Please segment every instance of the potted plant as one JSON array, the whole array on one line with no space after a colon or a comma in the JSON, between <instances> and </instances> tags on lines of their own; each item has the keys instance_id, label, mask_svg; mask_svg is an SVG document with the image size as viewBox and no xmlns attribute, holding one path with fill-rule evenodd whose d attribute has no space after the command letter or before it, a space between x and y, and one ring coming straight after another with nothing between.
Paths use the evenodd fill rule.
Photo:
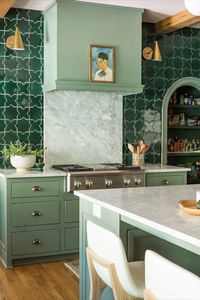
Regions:
<instances>
[{"instance_id":1,"label":"potted plant","mask_svg":"<svg viewBox=\"0 0 200 300\"><path fill-rule=\"evenodd\" d=\"M18 139L15 143L11 142L10 143L8 147L5 146L0 152L4 155L6 159L10 158L11 165L16 168L16 171L21 173L24 172L28 171L31 167L35 165L36 161L36 156L40 158L42 158L43 157L44 149L36 150L32 150L32 148L27 144L22 144Z\"/></svg>"}]
</instances>

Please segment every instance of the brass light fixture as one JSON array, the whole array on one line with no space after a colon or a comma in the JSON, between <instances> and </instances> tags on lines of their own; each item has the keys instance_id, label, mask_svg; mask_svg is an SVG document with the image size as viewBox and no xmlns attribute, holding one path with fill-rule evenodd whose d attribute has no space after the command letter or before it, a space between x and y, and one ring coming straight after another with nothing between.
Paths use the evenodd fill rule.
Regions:
<instances>
[{"instance_id":1,"label":"brass light fixture","mask_svg":"<svg viewBox=\"0 0 200 300\"><path fill-rule=\"evenodd\" d=\"M155 48L154 49L153 58L152 59L156 61L162 61L161 55L160 52L159 46L157 41L154 41Z\"/></svg>"},{"instance_id":2,"label":"brass light fixture","mask_svg":"<svg viewBox=\"0 0 200 300\"><path fill-rule=\"evenodd\" d=\"M24 47L20 32L18 27L16 27L15 35L9 36L6 41L6 44L7 48L11 49L12 50L24 50Z\"/></svg>"},{"instance_id":3,"label":"brass light fixture","mask_svg":"<svg viewBox=\"0 0 200 300\"><path fill-rule=\"evenodd\" d=\"M142 53L144 58L147 60L163 61L162 60L159 48L159 46L157 41L154 41L154 46L155 44L154 52L152 48L148 47L146 47L144 48Z\"/></svg>"}]
</instances>

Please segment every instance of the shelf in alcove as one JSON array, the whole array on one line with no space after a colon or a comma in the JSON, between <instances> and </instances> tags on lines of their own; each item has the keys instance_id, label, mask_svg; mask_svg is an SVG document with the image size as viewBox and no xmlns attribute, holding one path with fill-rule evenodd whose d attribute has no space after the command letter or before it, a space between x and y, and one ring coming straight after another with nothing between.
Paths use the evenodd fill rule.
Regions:
<instances>
[{"instance_id":1,"label":"shelf in alcove","mask_svg":"<svg viewBox=\"0 0 200 300\"><path fill-rule=\"evenodd\" d=\"M186 109L190 108L189 109L193 108L197 109L196 108L200 109L200 105L180 105L176 104L178 105L170 105L167 107L178 108L188 108Z\"/></svg>"},{"instance_id":2,"label":"shelf in alcove","mask_svg":"<svg viewBox=\"0 0 200 300\"><path fill-rule=\"evenodd\" d=\"M170 156L200 156L200 152L168 152L167 155Z\"/></svg>"},{"instance_id":3,"label":"shelf in alcove","mask_svg":"<svg viewBox=\"0 0 200 300\"><path fill-rule=\"evenodd\" d=\"M170 127L169 125L168 129L173 130L177 129L181 129L194 130L192 129L196 130L200 130L200 126L175 126L171 127L173 126Z\"/></svg>"}]
</instances>

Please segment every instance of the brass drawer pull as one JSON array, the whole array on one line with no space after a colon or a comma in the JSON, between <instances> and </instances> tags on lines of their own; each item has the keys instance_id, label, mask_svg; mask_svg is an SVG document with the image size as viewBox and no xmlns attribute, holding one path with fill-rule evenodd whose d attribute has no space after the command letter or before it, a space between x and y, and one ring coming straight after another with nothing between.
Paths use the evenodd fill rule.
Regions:
<instances>
[{"instance_id":1,"label":"brass drawer pull","mask_svg":"<svg viewBox=\"0 0 200 300\"><path fill-rule=\"evenodd\" d=\"M37 245L41 244L41 241L38 239L34 239L32 242L33 245Z\"/></svg>"},{"instance_id":2,"label":"brass drawer pull","mask_svg":"<svg viewBox=\"0 0 200 300\"><path fill-rule=\"evenodd\" d=\"M164 185L168 185L169 184L168 180L163 180L160 182Z\"/></svg>"},{"instance_id":3,"label":"brass drawer pull","mask_svg":"<svg viewBox=\"0 0 200 300\"><path fill-rule=\"evenodd\" d=\"M32 191L40 191L41 190L40 186L33 186L32 189Z\"/></svg>"},{"instance_id":4,"label":"brass drawer pull","mask_svg":"<svg viewBox=\"0 0 200 300\"><path fill-rule=\"evenodd\" d=\"M34 216L41 216L41 213L38 211L33 211L32 214Z\"/></svg>"}]
</instances>

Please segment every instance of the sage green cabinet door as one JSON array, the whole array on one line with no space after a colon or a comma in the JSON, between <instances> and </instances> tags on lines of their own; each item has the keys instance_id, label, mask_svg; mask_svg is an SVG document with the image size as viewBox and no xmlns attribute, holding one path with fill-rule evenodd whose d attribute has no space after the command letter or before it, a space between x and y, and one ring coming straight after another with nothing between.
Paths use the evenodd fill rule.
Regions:
<instances>
[{"instance_id":1,"label":"sage green cabinet door","mask_svg":"<svg viewBox=\"0 0 200 300\"><path fill-rule=\"evenodd\" d=\"M54 229L56 230L48 230L34 231L18 232L12 233L11 244L12 242L12 255L32 255L47 252L51 255L51 252L58 252L59 250L60 238L60 234L59 229Z\"/></svg>"},{"instance_id":2,"label":"sage green cabinet door","mask_svg":"<svg viewBox=\"0 0 200 300\"><path fill-rule=\"evenodd\" d=\"M147 186L156 186L173 185L182 185L187 183L187 176L186 172L163 172L161 173L147 173L145 176L146 187Z\"/></svg>"},{"instance_id":3,"label":"sage green cabinet door","mask_svg":"<svg viewBox=\"0 0 200 300\"><path fill-rule=\"evenodd\" d=\"M70 250L77 250L78 253L79 245L79 229L78 227L76 228L65 228L64 233L64 249L65 251Z\"/></svg>"},{"instance_id":4,"label":"sage green cabinet door","mask_svg":"<svg viewBox=\"0 0 200 300\"><path fill-rule=\"evenodd\" d=\"M54 196L58 196L60 193L60 182L55 180L56 181L43 181L35 179L33 181L15 182L11 183L11 196L12 198L35 197Z\"/></svg>"},{"instance_id":5,"label":"sage green cabinet door","mask_svg":"<svg viewBox=\"0 0 200 300\"><path fill-rule=\"evenodd\" d=\"M65 203L65 222L70 222L68 223L75 222L79 222L79 201L77 200L66 200Z\"/></svg>"},{"instance_id":6,"label":"sage green cabinet door","mask_svg":"<svg viewBox=\"0 0 200 300\"><path fill-rule=\"evenodd\" d=\"M59 201L49 201L47 202L42 202L24 203L20 203L12 204L11 209L11 225L14 226L21 226L38 225L57 224L60 222Z\"/></svg>"}]
</instances>

